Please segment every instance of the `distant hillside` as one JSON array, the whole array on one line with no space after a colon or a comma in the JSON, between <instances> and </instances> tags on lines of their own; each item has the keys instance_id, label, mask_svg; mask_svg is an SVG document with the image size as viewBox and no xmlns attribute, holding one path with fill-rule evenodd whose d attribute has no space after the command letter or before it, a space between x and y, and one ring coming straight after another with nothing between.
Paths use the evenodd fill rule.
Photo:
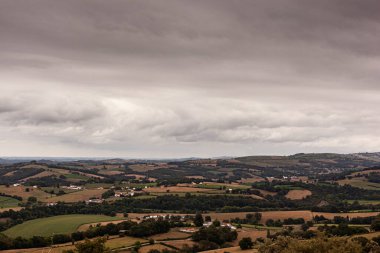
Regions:
<instances>
[{"instance_id":1,"label":"distant hillside","mask_svg":"<svg viewBox=\"0 0 380 253\"><path fill-rule=\"evenodd\" d=\"M380 165L380 153L366 153L346 154L324 153L311 153L307 154L303 153L287 156L255 156L239 157L235 159L242 163L265 168L299 169L350 169L372 167Z\"/></svg>"}]
</instances>

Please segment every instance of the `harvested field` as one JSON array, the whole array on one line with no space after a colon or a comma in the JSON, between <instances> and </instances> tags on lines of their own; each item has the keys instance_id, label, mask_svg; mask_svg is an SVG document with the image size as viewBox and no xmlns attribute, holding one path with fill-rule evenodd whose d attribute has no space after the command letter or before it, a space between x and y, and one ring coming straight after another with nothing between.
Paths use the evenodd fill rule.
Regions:
<instances>
[{"instance_id":1,"label":"harvested field","mask_svg":"<svg viewBox=\"0 0 380 253\"><path fill-rule=\"evenodd\" d=\"M124 172L115 170L101 170L97 173L99 173L103 175L117 175L124 174Z\"/></svg>"},{"instance_id":2,"label":"harvested field","mask_svg":"<svg viewBox=\"0 0 380 253\"><path fill-rule=\"evenodd\" d=\"M160 234L154 235L149 238L151 238L157 241L167 240L180 239L184 239L190 237L191 235L187 233L181 232L180 232L178 228L173 228L175 229L171 229L169 232Z\"/></svg>"},{"instance_id":3,"label":"harvested field","mask_svg":"<svg viewBox=\"0 0 380 253\"><path fill-rule=\"evenodd\" d=\"M41 201L48 202L56 202L60 201L65 202L72 202L85 201L90 199L91 198L100 198L102 194L107 190L104 189L86 189L78 191L59 196L44 199Z\"/></svg>"},{"instance_id":4,"label":"harvested field","mask_svg":"<svg viewBox=\"0 0 380 253\"><path fill-rule=\"evenodd\" d=\"M0 214L2 212L11 210L18 211L22 209L22 207L10 207L6 208L0 208Z\"/></svg>"},{"instance_id":5,"label":"harvested field","mask_svg":"<svg viewBox=\"0 0 380 253\"><path fill-rule=\"evenodd\" d=\"M293 200L300 200L312 195L312 192L308 190L291 190L284 196L287 198Z\"/></svg>"},{"instance_id":6,"label":"harvested field","mask_svg":"<svg viewBox=\"0 0 380 253\"><path fill-rule=\"evenodd\" d=\"M249 237L253 239L254 240L261 237L262 238L266 238L267 236L267 230L265 229L261 230L255 229L243 228L237 230L238 234L238 238L237 239L234 243L234 245L238 245L238 243L241 239L245 237ZM276 232L278 232L277 230Z\"/></svg>"},{"instance_id":7,"label":"harvested field","mask_svg":"<svg viewBox=\"0 0 380 253\"><path fill-rule=\"evenodd\" d=\"M36 189L32 187L18 186L13 186L7 187L3 185L1 185L0 188L0 193L5 193L5 194L13 196L14 195L19 196L23 198L23 201L25 201L30 197L32 196L37 198L38 200L42 201L47 198L50 197L50 194L46 193L43 191L39 189ZM29 188L29 192L26 192L26 188Z\"/></svg>"}]
</instances>

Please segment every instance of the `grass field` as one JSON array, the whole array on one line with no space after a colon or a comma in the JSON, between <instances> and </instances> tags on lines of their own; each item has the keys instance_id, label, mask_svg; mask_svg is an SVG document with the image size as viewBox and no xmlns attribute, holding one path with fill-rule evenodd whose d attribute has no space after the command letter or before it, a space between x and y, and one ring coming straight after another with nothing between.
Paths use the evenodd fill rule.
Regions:
<instances>
[{"instance_id":1,"label":"grass field","mask_svg":"<svg viewBox=\"0 0 380 253\"><path fill-rule=\"evenodd\" d=\"M376 183L369 182L363 177L354 177L356 178L340 180L337 182L341 185L345 185L346 184L350 185L354 187L370 190L379 190L380 192L380 184Z\"/></svg>"},{"instance_id":2,"label":"grass field","mask_svg":"<svg viewBox=\"0 0 380 253\"><path fill-rule=\"evenodd\" d=\"M6 208L17 207L20 202L19 200L13 198L2 196L0 196L0 208Z\"/></svg>"},{"instance_id":3,"label":"grass field","mask_svg":"<svg viewBox=\"0 0 380 253\"><path fill-rule=\"evenodd\" d=\"M15 226L3 232L10 237L24 236L22 237L31 237L35 235L42 236L51 236L53 233L58 234L64 234L71 233L76 231L78 227L84 224L91 223L116 220L121 219L118 217L113 217L102 215L63 215L51 217L32 220L23 223Z\"/></svg>"}]
</instances>

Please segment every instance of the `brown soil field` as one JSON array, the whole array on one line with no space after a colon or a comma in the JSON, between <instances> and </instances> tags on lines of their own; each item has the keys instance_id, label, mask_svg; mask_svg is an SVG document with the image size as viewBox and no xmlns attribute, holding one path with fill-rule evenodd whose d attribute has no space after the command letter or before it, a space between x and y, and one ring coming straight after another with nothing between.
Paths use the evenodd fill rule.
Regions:
<instances>
[{"instance_id":1,"label":"brown soil field","mask_svg":"<svg viewBox=\"0 0 380 253\"><path fill-rule=\"evenodd\" d=\"M133 177L133 176L137 178L135 179L141 179L145 178L145 175L137 174L126 174L126 176Z\"/></svg>"},{"instance_id":2,"label":"brown soil field","mask_svg":"<svg viewBox=\"0 0 380 253\"><path fill-rule=\"evenodd\" d=\"M13 207L9 208L0 208L0 214L2 212L11 210L18 211L22 209L22 207Z\"/></svg>"},{"instance_id":3,"label":"brown soil field","mask_svg":"<svg viewBox=\"0 0 380 253\"><path fill-rule=\"evenodd\" d=\"M142 190L144 191L152 193L156 192L158 193L173 192L202 192L213 191L213 189L198 188L192 187L185 187L174 186L170 187L152 187Z\"/></svg>"},{"instance_id":4,"label":"brown soil field","mask_svg":"<svg viewBox=\"0 0 380 253\"><path fill-rule=\"evenodd\" d=\"M261 177L256 176L254 177L248 178L244 178L239 181L239 182L244 183L253 183L265 181L265 179Z\"/></svg>"},{"instance_id":5,"label":"brown soil field","mask_svg":"<svg viewBox=\"0 0 380 253\"><path fill-rule=\"evenodd\" d=\"M32 187L18 186L14 187L14 186L7 187L3 185L1 185L0 188L0 193L4 193L10 195L14 195L19 196L23 198L23 201L26 201L29 197L33 196L42 201L51 196L47 193L39 189L36 189ZM29 192L24 191L26 190L24 189L29 188Z\"/></svg>"},{"instance_id":6,"label":"brown soil field","mask_svg":"<svg viewBox=\"0 0 380 253\"><path fill-rule=\"evenodd\" d=\"M171 250L170 248L160 244L156 244L152 245L144 246L139 249L139 253L148 253L150 250L154 249L162 251L162 250L166 249ZM127 252L130 253L130 251L119 251L119 253Z\"/></svg>"},{"instance_id":7,"label":"brown soil field","mask_svg":"<svg viewBox=\"0 0 380 253\"><path fill-rule=\"evenodd\" d=\"M307 197L308 196L312 195L312 192L308 190L291 190L284 196L287 198L293 200L300 200Z\"/></svg>"},{"instance_id":8,"label":"brown soil field","mask_svg":"<svg viewBox=\"0 0 380 253\"><path fill-rule=\"evenodd\" d=\"M102 194L107 190L103 189L83 189L85 190L78 191L63 195L59 196L55 196L50 198L44 199L41 201L48 202L59 202L57 201L72 202L85 201L90 199L91 198L100 198Z\"/></svg>"},{"instance_id":9,"label":"brown soil field","mask_svg":"<svg viewBox=\"0 0 380 253\"><path fill-rule=\"evenodd\" d=\"M169 232L161 234L154 235L149 238L151 238L158 241L162 240L179 239L183 239L187 238L192 235L191 234L180 232L178 228L173 228L175 229L171 229Z\"/></svg>"}]
</instances>

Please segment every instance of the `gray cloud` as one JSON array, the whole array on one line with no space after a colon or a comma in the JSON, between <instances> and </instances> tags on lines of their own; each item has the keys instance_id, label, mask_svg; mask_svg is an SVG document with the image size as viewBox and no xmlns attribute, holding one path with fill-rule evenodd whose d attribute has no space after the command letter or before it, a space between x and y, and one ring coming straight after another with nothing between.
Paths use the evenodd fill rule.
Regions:
<instances>
[{"instance_id":1,"label":"gray cloud","mask_svg":"<svg viewBox=\"0 0 380 253\"><path fill-rule=\"evenodd\" d=\"M379 2L374 0L362 1L358 0L210 1L126 1L112 0L107 2L94 0L68 1L21 1L5 0L0 3L0 155L80 155L153 157L234 155L329 151L344 152L380 150L377 112L380 107L379 97L380 29Z\"/></svg>"}]
</instances>

